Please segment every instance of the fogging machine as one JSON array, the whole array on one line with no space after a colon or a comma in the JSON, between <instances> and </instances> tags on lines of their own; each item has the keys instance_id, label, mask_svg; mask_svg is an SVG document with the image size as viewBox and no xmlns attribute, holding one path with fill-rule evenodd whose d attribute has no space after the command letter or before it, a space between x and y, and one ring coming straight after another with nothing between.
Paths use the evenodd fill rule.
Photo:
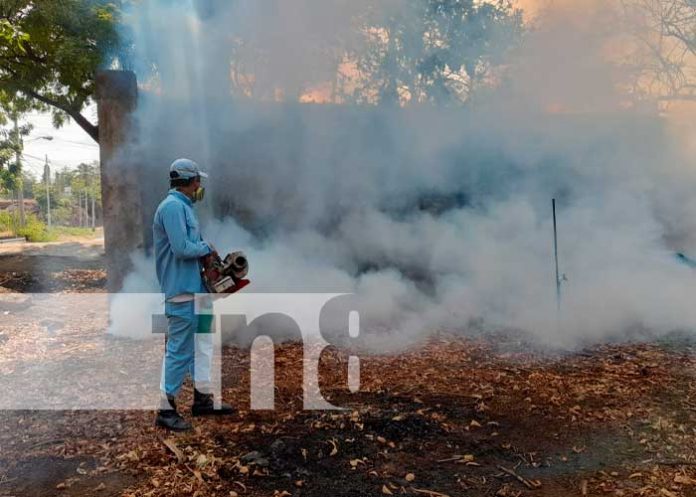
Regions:
<instances>
[{"instance_id":1,"label":"fogging machine","mask_svg":"<svg viewBox=\"0 0 696 497\"><path fill-rule=\"evenodd\" d=\"M247 258L243 252L235 252L228 254L223 260L216 251L211 253L201 259L201 268L202 278L206 287L210 293L225 294L235 293L239 291L250 284L249 280L245 279L249 270L249 266Z\"/></svg>"}]
</instances>

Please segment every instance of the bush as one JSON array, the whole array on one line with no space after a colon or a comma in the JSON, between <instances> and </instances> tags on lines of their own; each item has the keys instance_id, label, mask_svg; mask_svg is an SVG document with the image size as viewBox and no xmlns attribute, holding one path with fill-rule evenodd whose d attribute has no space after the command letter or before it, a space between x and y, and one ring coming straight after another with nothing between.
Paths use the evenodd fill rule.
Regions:
<instances>
[{"instance_id":1,"label":"bush","mask_svg":"<svg viewBox=\"0 0 696 497\"><path fill-rule=\"evenodd\" d=\"M18 236L26 237L27 241L32 242L47 242L51 241L55 238L47 229L46 225L34 215L27 215L25 221L25 226L18 229L17 232Z\"/></svg>"},{"instance_id":2,"label":"bush","mask_svg":"<svg viewBox=\"0 0 696 497\"><path fill-rule=\"evenodd\" d=\"M26 215L25 224L23 228L17 228L17 218L11 213L4 211L0 213L0 232L17 233L17 236L24 237L30 242L45 242L54 241L62 234L67 234L73 229L80 232L88 230L85 228L60 228L48 230L46 224L33 214Z\"/></svg>"},{"instance_id":3,"label":"bush","mask_svg":"<svg viewBox=\"0 0 696 497\"><path fill-rule=\"evenodd\" d=\"M24 227L18 229L18 235L26 237L29 242L47 242L53 240L53 236L48 232L46 224L33 215L26 216L26 222Z\"/></svg>"},{"instance_id":4,"label":"bush","mask_svg":"<svg viewBox=\"0 0 696 497\"><path fill-rule=\"evenodd\" d=\"M0 232L14 232L14 225L15 225L13 217L10 213L6 211L2 211L0 214Z\"/></svg>"},{"instance_id":5,"label":"bush","mask_svg":"<svg viewBox=\"0 0 696 497\"><path fill-rule=\"evenodd\" d=\"M72 218L72 207L70 204L64 205L60 204L56 206L52 209L52 220L54 225L70 225Z\"/></svg>"}]
</instances>

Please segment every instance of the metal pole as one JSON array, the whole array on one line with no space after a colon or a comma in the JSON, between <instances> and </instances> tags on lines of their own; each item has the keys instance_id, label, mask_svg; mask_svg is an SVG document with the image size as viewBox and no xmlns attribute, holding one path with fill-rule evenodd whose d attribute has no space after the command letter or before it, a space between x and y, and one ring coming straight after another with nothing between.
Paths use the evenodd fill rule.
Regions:
<instances>
[{"instance_id":1,"label":"metal pole","mask_svg":"<svg viewBox=\"0 0 696 497\"><path fill-rule=\"evenodd\" d=\"M91 225L93 232L96 228L96 196L93 192L91 197L92 205L92 227Z\"/></svg>"},{"instance_id":2,"label":"metal pole","mask_svg":"<svg viewBox=\"0 0 696 497\"><path fill-rule=\"evenodd\" d=\"M49 164L48 155L46 155L45 170L44 169L45 181L46 192L47 210L47 223L49 230L52 226L51 208L50 189L50 168Z\"/></svg>"},{"instance_id":3,"label":"metal pole","mask_svg":"<svg viewBox=\"0 0 696 497\"><path fill-rule=\"evenodd\" d=\"M561 303L561 280L559 272L558 247L557 223L556 210L556 201L555 197L552 201L553 219L554 241L555 274L556 283L556 287L557 307L560 311Z\"/></svg>"}]
</instances>

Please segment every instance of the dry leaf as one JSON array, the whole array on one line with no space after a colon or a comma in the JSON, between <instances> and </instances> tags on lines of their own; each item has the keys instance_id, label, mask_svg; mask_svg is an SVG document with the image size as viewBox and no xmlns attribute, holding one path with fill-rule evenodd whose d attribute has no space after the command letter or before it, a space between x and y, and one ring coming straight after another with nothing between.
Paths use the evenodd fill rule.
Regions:
<instances>
[{"instance_id":1,"label":"dry leaf","mask_svg":"<svg viewBox=\"0 0 696 497\"><path fill-rule=\"evenodd\" d=\"M696 484L696 480L693 479L688 476L680 474L676 474L674 478L674 482L678 484L688 485L692 485Z\"/></svg>"},{"instance_id":2,"label":"dry leaf","mask_svg":"<svg viewBox=\"0 0 696 497\"><path fill-rule=\"evenodd\" d=\"M338 454L338 448L337 443L333 440L329 440L329 443L333 446L332 450L330 454L332 457Z\"/></svg>"},{"instance_id":3,"label":"dry leaf","mask_svg":"<svg viewBox=\"0 0 696 497\"><path fill-rule=\"evenodd\" d=\"M185 457L183 452L178 447L175 442L171 439L165 439L161 442L175 455L177 459L180 464L185 461Z\"/></svg>"},{"instance_id":4,"label":"dry leaf","mask_svg":"<svg viewBox=\"0 0 696 497\"><path fill-rule=\"evenodd\" d=\"M429 496L432 497L450 497L446 494L430 490L414 488L413 491L420 494L424 494Z\"/></svg>"}]
</instances>

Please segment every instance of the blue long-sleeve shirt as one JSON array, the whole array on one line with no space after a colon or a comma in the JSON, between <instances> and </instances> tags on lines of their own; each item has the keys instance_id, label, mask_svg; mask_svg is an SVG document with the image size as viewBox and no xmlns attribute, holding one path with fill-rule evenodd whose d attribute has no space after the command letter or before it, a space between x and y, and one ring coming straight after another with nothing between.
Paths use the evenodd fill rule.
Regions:
<instances>
[{"instance_id":1,"label":"blue long-sleeve shirt","mask_svg":"<svg viewBox=\"0 0 696 497\"><path fill-rule=\"evenodd\" d=\"M156 271L162 292L166 299L186 294L207 293L201 277L199 259L211 252L211 248L201 237L199 222L195 213L191 199L182 193L173 189L160 204L154 216L153 231L154 250L156 259Z\"/></svg>"}]
</instances>

